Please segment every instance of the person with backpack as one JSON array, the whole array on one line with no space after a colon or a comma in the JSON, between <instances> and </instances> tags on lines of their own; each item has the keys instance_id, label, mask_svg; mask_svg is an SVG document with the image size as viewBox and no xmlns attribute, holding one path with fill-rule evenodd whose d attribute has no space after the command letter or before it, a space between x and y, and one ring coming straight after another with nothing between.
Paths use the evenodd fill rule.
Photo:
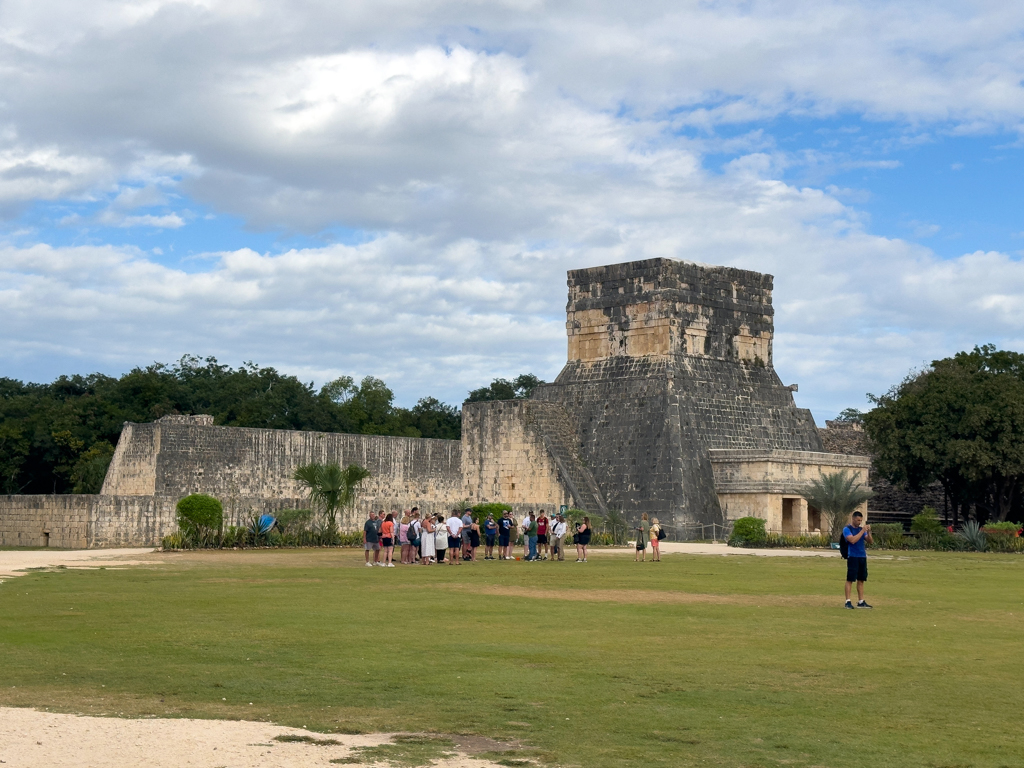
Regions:
<instances>
[{"instance_id":1,"label":"person with backpack","mask_svg":"<svg viewBox=\"0 0 1024 768\"><path fill-rule=\"evenodd\" d=\"M857 585L858 602L856 608L873 608L864 599L864 586L868 576L866 548L866 543L873 543L870 525L862 527L863 515L860 511L855 511L851 518L851 524L843 528L840 544L841 555L847 560L847 574L845 586L845 609L854 609L851 599L851 592L854 581Z\"/></svg>"},{"instance_id":2,"label":"person with backpack","mask_svg":"<svg viewBox=\"0 0 1024 768\"><path fill-rule=\"evenodd\" d=\"M648 515L646 512L642 514L641 519L637 527L637 534L635 546L636 551L634 560L646 562L646 550L647 542L650 537L650 524L648 519Z\"/></svg>"},{"instance_id":3,"label":"person with backpack","mask_svg":"<svg viewBox=\"0 0 1024 768\"><path fill-rule=\"evenodd\" d=\"M660 542L666 535L664 530L660 525L658 518L653 518L650 530L650 537L653 553L652 562L660 562Z\"/></svg>"}]
</instances>

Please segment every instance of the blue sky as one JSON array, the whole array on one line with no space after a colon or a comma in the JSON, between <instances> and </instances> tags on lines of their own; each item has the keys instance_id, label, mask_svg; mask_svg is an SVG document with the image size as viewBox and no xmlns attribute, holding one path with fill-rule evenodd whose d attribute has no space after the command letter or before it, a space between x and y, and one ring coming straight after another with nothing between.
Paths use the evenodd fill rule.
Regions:
<instances>
[{"instance_id":1,"label":"blue sky","mask_svg":"<svg viewBox=\"0 0 1024 768\"><path fill-rule=\"evenodd\" d=\"M319 384L342 374L383 377L405 405L427 394L452 402L492 378L530 371L551 379L564 363L565 270L654 255L769 271L776 276L776 369L821 422L929 361L984 342L1020 350L1024 344L1024 224L1020 216L1024 61L1019 57L1024 8L1003 2L870 2L570 3L267 3L256 0L154 0L148 4L14 1L0 6L0 57L7 73L0 111L0 296L8 316L0 337L1 375L40 381L62 373L109 372L192 354L271 365Z\"/></svg>"}]
</instances>

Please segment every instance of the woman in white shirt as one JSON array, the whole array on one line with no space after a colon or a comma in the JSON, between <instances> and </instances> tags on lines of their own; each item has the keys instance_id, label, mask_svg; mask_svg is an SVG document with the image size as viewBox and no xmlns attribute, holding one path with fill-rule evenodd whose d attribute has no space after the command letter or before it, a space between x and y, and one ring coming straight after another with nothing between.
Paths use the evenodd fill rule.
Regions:
<instances>
[{"instance_id":1,"label":"woman in white shirt","mask_svg":"<svg viewBox=\"0 0 1024 768\"><path fill-rule=\"evenodd\" d=\"M421 528L421 563L425 565L431 564L434 560L436 554L434 540L434 532L435 528L430 515L424 517Z\"/></svg>"}]
</instances>

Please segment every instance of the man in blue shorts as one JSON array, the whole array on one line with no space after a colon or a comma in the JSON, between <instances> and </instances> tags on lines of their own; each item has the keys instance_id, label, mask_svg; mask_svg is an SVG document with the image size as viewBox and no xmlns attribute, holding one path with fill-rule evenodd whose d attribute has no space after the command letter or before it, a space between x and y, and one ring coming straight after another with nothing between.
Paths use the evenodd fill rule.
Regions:
<instances>
[{"instance_id":1,"label":"man in blue shorts","mask_svg":"<svg viewBox=\"0 0 1024 768\"><path fill-rule=\"evenodd\" d=\"M870 525L862 527L863 517L862 513L858 511L853 513L851 524L843 529L843 534L848 544L847 575L845 587L845 608L854 609L851 599L851 591L853 583L857 584L858 601L857 608L873 608L864 600L864 585L867 579L867 566L866 543L873 543Z\"/></svg>"}]
</instances>

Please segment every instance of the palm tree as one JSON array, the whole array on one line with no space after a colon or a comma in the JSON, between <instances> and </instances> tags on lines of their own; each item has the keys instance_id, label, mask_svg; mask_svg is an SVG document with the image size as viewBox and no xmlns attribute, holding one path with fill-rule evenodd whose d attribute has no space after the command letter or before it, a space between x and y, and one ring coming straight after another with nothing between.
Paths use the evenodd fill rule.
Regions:
<instances>
[{"instance_id":1,"label":"palm tree","mask_svg":"<svg viewBox=\"0 0 1024 768\"><path fill-rule=\"evenodd\" d=\"M844 470L821 475L819 479L813 480L801 494L808 503L819 510L828 522L832 540L838 540L849 516L865 501L874 495L871 490L859 484L855 475Z\"/></svg>"},{"instance_id":2,"label":"palm tree","mask_svg":"<svg viewBox=\"0 0 1024 768\"><path fill-rule=\"evenodd\" d=\"M322 510L328 529L332 531L337 529L336 519L338 512L350 506L354 501L357 487L371 472L354 463L343 469L337 464L327 464L309 463L296 468L293 478L308 490L311 503Z\"/></svg>"}]
</instances>

